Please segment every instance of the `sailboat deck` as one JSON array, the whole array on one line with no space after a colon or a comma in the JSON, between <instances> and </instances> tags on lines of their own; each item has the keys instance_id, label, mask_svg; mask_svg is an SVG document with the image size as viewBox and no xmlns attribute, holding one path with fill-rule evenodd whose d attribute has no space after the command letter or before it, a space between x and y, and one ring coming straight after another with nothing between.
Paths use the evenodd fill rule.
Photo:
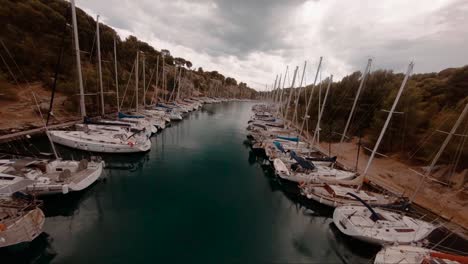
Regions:
<instances>
[{"instance_id":1,"label":"sailboat deck","mask_svg":"<svg viewBox=\"0 0 468 264\"><path fill-rule=\"evenodd\" d=\"M90 169L85 169L81 171L74 174L73 177L69 178L72 180L70 182L77 184L81 182L81 181L85 179L96 170Z\"/></svg>"}]
</instances>

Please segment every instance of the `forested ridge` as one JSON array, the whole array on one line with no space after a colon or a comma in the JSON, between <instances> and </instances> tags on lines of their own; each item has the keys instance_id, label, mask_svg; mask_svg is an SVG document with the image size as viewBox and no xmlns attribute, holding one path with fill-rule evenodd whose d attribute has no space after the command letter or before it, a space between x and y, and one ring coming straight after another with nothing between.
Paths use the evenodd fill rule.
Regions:
<instances>
[{"instance_id":1,"label":"forested ridge","mask_svg":"<svg viewBox=\"0 0 468 264\"><path fill-rule=\"evenodd\" d=\"M460 68L449 68L437 73L412 74L407 84L385 135L379 149L380 153L395 155L399 158L427 165L440 147L447 134L450 130L463 109L468 102L468 65ZM372 148L378 137L386 118L400 86L404 78L404 74L386 70L375 70L368 75L359 99L347 136L356 139L361 138L362 145ZM321 140L335 142L339 141L347 119L362 76L362 72L355 72L340 80L332 83L321 122ZM464 120L444 153L442 162L451 165L459 170L468 168L468 148L466 143L468 131L468 121ZM328 78L316 86L309 114L309 133L313 133L317 119L319 98L323 101L328 82ZM299 99L299 116L303 117L306 106L305 91ZM306 94L310 95L312 87L308 85Z\"/></svg>"},{"instance_id":2,"label":"forested ridge","mask_svg":"<svg viewBox=\"0 0 468 264\"><path fill-rule=\"evenodd\" d=\"M58 69L57 91L69 95L71 101L66 106L69 111L78 111L78 90L71 18L70 2L61 0L0 0L0 22L2 26L0 30L0 38L14 59L10 59L2 44L1 54L20 82L41 82L48 88L52 88L56 69ZM122 40L110 26L100 23L100 36L104 91L106 92L106 108L110 110L115 108L115 85L114 62L114 37L116 38L117 50L119 89L121 96L128 90L123 106L130 107L134 102L129 94L134 95L134 74L131 75L135 62L137 51L141 51L139 71L142 79L142 58L144 53L145 62L146 82L149 93L147 97L148 103L153 95L153 85L157 84L162 100L166 96L161 89L167 87L169 94L173 89L181 71L181 93L186 96L197 94L209 96L222 96L252 98L256 92L243 83L215 71L205 72L202 68L192 69L192 62L175 56L163 47L155 48L133 36ZM86 103L89 113L97 113L100 101L97 94L99 87L97 65L96 30L96 20L77 7L77 15L84 84L87 96ZM14 100L13 78L9 74L5 63L0 63L0 94L4 94L0 100ZM162 78L163 60L164 64L165 79ZM17 63L23 75L13 66ZM61 61L57 68L60 54L62 54ZM141 98L143 93L141 88Z\"/></svg>"}]
</instances>

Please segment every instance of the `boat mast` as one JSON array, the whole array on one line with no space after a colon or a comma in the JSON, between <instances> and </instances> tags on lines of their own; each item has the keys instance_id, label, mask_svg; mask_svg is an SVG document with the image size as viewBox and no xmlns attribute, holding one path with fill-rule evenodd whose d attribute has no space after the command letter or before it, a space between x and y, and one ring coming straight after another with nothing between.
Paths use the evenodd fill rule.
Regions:
<instances>
[{"instance_id":1,"label":"boat mast","mask_svg":"<svg viewBox=\"0 0 468 264\"><path fill-rule=\"evenodd\" d=\"M167 88L166 84L165 69L165 57L163 52L162 54L162 90L165 90L165 94L162 95L163 99L163 101L166 101L167 103Z\"/></svg>"},{"instance_id":2,"label":"boat mast","mask_svg":"<svg viewBox=\"0 0 468 264\"><path fill-rule=\"evenodd\" d=\"M75 45L76 61L77 65L78 77L80 92L80 108L81 116L83 119L86 115L85 101L84 94L84 90L82 77L81 64L80 53L79 42L78 33L77 22L75 6L75 1L73 0L69 0L71 1L72 13L72 19L74 34Z\"/></svg>"},{"instance_id":3,"label":"boat mast","mask_svg":"<svg viewBox=\"0 0 468 264\"><path fill-rule=\"evenodd\" d=\"M104 98L103 90L102 71L101 57L100 42L100 36L99 19L99 15L97 15L96 22L96 26L97 46L98 65L99 79L100 90L101 108L101 114L103 117L105 113Z\"/></svg>"},{"instance_id":4,"label":"boat mast","mask_svg":"<svg viewBox=\"0 0 468 264\"><path fill-rule=\"evenodd\" d=\"M361 182L359 188L361 187L365 177L370 167L383 137L386 131L388 124L389 124L396 107L403 91L410 76L412 72L414 65L412 61L408 66L408 68L404 79L400 87L396 97L390 110L386 120L379 136L373 150L363 173L362 176Z\"/></svg>"},{"instance_id":5,"label":"boat mast","mask_svg":"<svg viewBox=\"0 0 468 264\"><path fill-rule=\"evenodd\" d=\"M177 102L180 98L180 85L181 79L182 67L180 67L179 72L178 82L177 93L176 100Z\"/></svg>"},{"instance_id":6,"label":"boat mast","mask_svg":"<svg viewBox=\"0 0 468 264\"><path fill-rule=\"evenodd\" d=\"M299 133L299 136L301 136L304 128L305 123L308 118L308 114L311 102L312 102L313 94L315 87L317 81L318 75L320 71L323 58L324 57L320 57L319 62L316 73L314 81L312 86L311 93L309 97L309 99L306 105L306 109L304 115L304 116ZM299 140L298 143L299 145Z\"/></svg>"},{"instance_id":7,"label":"boat mast","mask_svg":"<svg viewBox=\"0 0 468 264\"><path fill-rule=\"evenodd\" d=\"M287 105L284 112L284 120L287 121L288 112L290 105L291 99L294 92L294 87L297 74L299 68L297 65L294 72L293 78L289 91L289 96L288 100Z\"/></svg>"},{"instance_id":8,"label":"boat mast","mask_svg":"<svg viewBox=\"0 0 468 264\"><path fill-rule=\"evenodd\" d=\"M357 92L350 112L344 129L343 133L342 133L339 146L341 147L342 143L343 143L346 136L347 131L353 115L360 94L365 82L367 76L370 71L370 68L372 63L372 59L368 59L368 62L362 78Z\"/></svg>"},{"instance_id":9,"label":"boat mast","mask_svg":"<svg viewBox=\"0 0 468 264\"><path fill-rule=\"evenodd\" d=\"M271 101L275 102L273 101L274 99L275 91L278 80L278 74L277 74L275 79L274 86L273 84L272 90L269 97Z\"/></svg>"},{"instance_id":10,"label":"boat mast","mask_svg":"<svg viewBox=\"0 0 468 264\"><path fill-rule=\"evenodd\" d=\"M142 57L142 61L143 67L142 66L143 76L143 104L145 110L146 107L146 82L145 75L146 77L145 66L145 57L143 53Z\"/></svg>"},{"instance_id":11,"label":"boat mast","mask_svg":"<svg viewBox=\"0 0 468 264\"><path fill-rule=\"evenodd\" d=\"M276 104L279 103L279 99L281 91L280 88L281 83L282 79L282 74L280 74L279 77L279 79L276 90L278 91L276 92L274 101Z\"/></svg>"},{"instance_id":12,"label":"boat mast","mask_svg":"<svg viewBox=\"0 0 468 264\"><path fill-rule=\"evenodd\" d=\"M312 144L315 144L315 140L317 137L317 145L319 142L319 138L321 127L320 129L320 124L323 113L330 88L333 81L333 75L331 75L329 79L329 81L326 90L323 103L322 103L318 118L312 141Z\"/></svg>"},{"instance_id":13,"label":"boat mast","mask_svg":"<svg viewBox=\"0 0 468 264\"><path fill-rule=\"evenodd\" d=\"M114 36L114 63L115 77L116 93L117 107L117 111L120 112L119 92L118 74L117 67L117 55L116 40L116 36Z\"/></svg>"},{"instance_id":14,"label":"boat mast","mask_svg":"<svg viewBox=\"0 0 468 264\"><path fill-rule=\"evenodd\" d=\"M293 122L297 125L298 122L297 117L298 106L301 93L302 93L303 87L303 82L305 74L306 67L307 65L307 61L304 62L302 77L301 75L301 80L299 88L299 91L296 98L295 103L295 109L292 121Z\"/></svg>"},{"instance_id":15,"label":"boat mast","mask_svg":"<svg viewBox=\"0 0 468 264\"><path fill-rule=\"evenodd\" d=\"M280 91L279 100L279 107L278 112L279 110L279 115L281 115L282 114L282 110L283 106L282 107L283 101L283 95L285 86L286 76L286 75L288 71L289 66L287 65L285 73L283 79L283 83Z\"/></svg>"},{"instance_id":16,"label":"boat mast","mask_svg":"<svg viewBox=\"0 0 468 264\"><path fill-rule=\"evenodd\" d=\"M416 189L409 202L411 203L415 198L417 194L422 186L425 180L431 173L440 157L451 139L456 132L459 126L464 119L465 117L468 113L468 103L467 103L464 108L451 130L445 139L439 150L436 154L429 167L424 175L420 181Z\"/></svg>"},{"instance_id":17,"label":"boat mast","mask_svg":"<svg viewBox=\"0 0 468 264\"><path fill-rule=\"evenodd\" d=\"M135 111L138 112L138 83L139 75L138 77L139 71L138 67L139 65L139 51L137 50L136 58L135 71L135 96L136 100Z\"/></svg>"},{"instance_id":18,"label":"boat mast","mask_svg":"<svg viewBox=\"0 0 468 264\"><path fill-rule=\"evenodd\" d=\"M155 85L154 94L151 101L151 105L153 105L154 101L155 100L157 104L158 100L158 86L157 86L159 82L159 56L157 56L156 67L156 76Z\"/></svg>"}]
</instances>

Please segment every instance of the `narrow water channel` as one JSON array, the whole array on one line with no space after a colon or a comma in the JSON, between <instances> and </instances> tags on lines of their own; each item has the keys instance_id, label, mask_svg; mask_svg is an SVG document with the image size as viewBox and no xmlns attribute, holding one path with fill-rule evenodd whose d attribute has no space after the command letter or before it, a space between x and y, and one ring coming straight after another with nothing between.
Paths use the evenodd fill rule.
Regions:
<instances>
[{"instance_id":1,"label":"narrow water channel","mask_svg":"<svg viewBox=\"0 0 468 264\"><path fill-rule=\"evenodd\" d=\"M282 184L274 178L270 168L255 156L246 144L246 125L251 113L252 103L232 102L204 106L203 110L189 114L185 119L153 137L151 151L142 155L104 156L107 166L103 179L85 192L71 195L45 198L44 210L46 217L45 232L31 244L3 251L3 263L171 263L178 262L209 263L368 263L378 250L354 240L350 240L337 232L330 218L333 210L322 207L308 207L303 204L292 186ZM77 158L87 153L73 152L69 149L58 148L65 156Z\"/></svg>"}]
</instances>

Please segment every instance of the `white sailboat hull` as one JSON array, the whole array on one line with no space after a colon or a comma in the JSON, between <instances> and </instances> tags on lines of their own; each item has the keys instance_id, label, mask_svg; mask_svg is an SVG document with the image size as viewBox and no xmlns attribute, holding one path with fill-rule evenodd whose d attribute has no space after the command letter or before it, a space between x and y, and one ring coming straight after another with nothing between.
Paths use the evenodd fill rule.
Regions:
<instances>
[{"instance_id":1,"label":"white sailboat hull","mask_svg":"<svg viewBox=\"0 0 468 264\"><path fill-rule=\"evenodd\" d=\"M394 197L388 197L385 195L380 194L361 190L358 191L354 188L350 187L331 184L312 184L312 185L303 187L302 194L308 198L325 205L332 207L337 207L347 205L361 205L362 203L354 198L346 194L351 193L359 197L367 203L372 206L383 206L387 205L394 204L398 199Z\"/></svg>"},{"instance_id":2,"label":"white sailboat hull","mask_svg":"<svg viewBox=\"0 0 468 264\"><path fill-rule=\"evenodd\" d=\"M333 216L333 221L339 230L344 234L366 242L380 245L396 243L401 244L408 244L415 243L424 239L435 229L435 226L422 220L416 219L397 213L377 208L373 210L381 217L375 221L371 219L372 213L366 206L343 206L335 209Z\"/></svg>"},{"instance_id":3,"label":"white sailboat hull","mask_svg":"<svg viewBox=\"0 0 468 264\"><path fill-rule=\"evenodd\" d=\"M45 217L41 209L36 208L23 215L13 222L7 223L4 221L1 222L2 226L0 228L0 248L9 246L25 242L29 242L35 239L38 235L42 233L43 227L45 221ZM3 213L8 214L7 209L2 209Z\"/></svg>"},{"instance_id":4,"label":"white sailboat hull","mask_svg":"<svg viewBox=\"0 0 468 264\"><path fill-rule=\"evenodd\" d=\"M316 171L305 173L299 173L289 170L288 166L280 159L274 159L274 167L277 174L282 179L298 183L302 182L307 183L316 182L323 182L341 180L349 180L355 178L355 173L344 171L339 170L329 167L321 166L321 164L329 164L329 162L317 162L313 163L318 166L317 167Z\"/></svg>"},{"instance_id":5,"label":"white sailboat hull","mask_svg":"<svg viewBox=\"0 0 468 264\"><path fill-rule=\"evenodd\" d=\"M74 136L70 134L70 131L49 131L50 136L53 142L58 144L77 149L86 151L104 153L128 153L145 152L149 150L151 146L151 142L147 140L142 144L137 143L133 144L129 142L101 142L93 140L89 140L85 138L81 138L78 136Z\"/></svg>"}]
</instances>

